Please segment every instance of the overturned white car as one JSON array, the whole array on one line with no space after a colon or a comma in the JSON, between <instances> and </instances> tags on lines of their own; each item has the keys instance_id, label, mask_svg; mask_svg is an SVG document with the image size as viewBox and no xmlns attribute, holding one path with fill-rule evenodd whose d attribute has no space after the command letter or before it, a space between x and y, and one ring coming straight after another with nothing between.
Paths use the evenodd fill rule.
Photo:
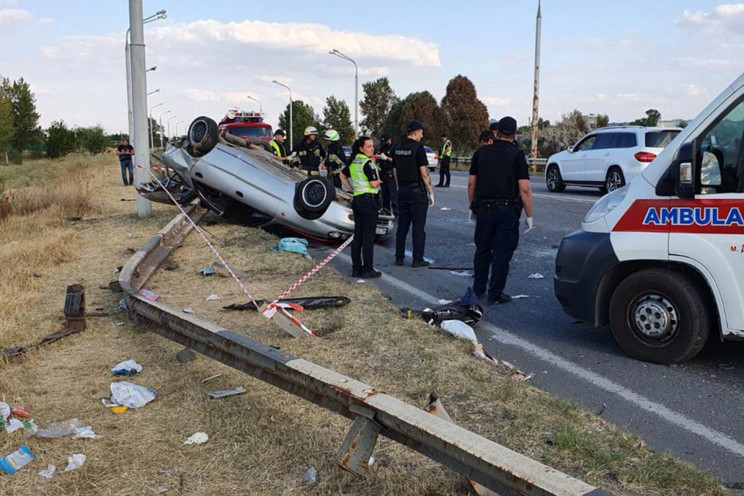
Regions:
<instances>
[{"instance_id":1,"label":"overturned white car","mask_svg":"<svg viewBox=\"0 0 744 496\"><path fill-rule=\"evenodd\" d=\"M264 140L244 139L227 134L220 136L215 121L207 117L200 117L191 122L186 139L167 148L161 160L170 171L166 178L138 186L138 192L150 200L163 203L172 203L163 189L167 189L181 203L188 203L198 196L204 206L232 222L253 227L277 224L285 226L304 236L321 240L336 240L348 238L354 232L354 219L350 204L352 197L349 193L335 188L330 180L323 177L309 177L277 160L268 150L268 144ZM378 236L386 236L393 229L394 218L388 211L381 211L376 232Z\"/></svg>"}]
</instances>

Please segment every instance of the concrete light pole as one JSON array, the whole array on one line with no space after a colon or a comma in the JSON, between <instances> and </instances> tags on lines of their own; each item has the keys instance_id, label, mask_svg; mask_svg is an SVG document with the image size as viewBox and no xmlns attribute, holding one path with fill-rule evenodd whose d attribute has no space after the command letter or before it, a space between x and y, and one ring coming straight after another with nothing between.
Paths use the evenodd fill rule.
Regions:
<instances>
[{"instance_id":1,"label":"concrete light pole","mask_svg":"<svg viewBox=\"0 0 744 496\"><path fill-rule=\"evenodd\" d=\"M532 172L535 173L537 168L535 160L538 156L539 117L538 106L539 108L539 83L540 61L541 29L541 19L542 21L540 0L538 0L538 7L536 19L535 61L534 80L533 110L532 119L532 143L531 158L533 159Z\"/></svg>"},{"instance_id":2,"label":"concrete light pole","mask_svg":"<svg viewBox=\"0 0 744 496\"><path fill-rule=\"evenodd\" d=\"M342 53L336 49L332 50L328 53L348 61L354 64L355 70L355 131L358 137L359 134L358 115L358 67L356 63L353 59Z\"/></svg>"},{"instance_id":3,"label":"concrete light pole","mask_svg":"<svg viewBox=\"0 0 744 496\"><path fill-rule=\"evenodd\" d=\"M175 125L175 133L176 137L180 136L178 132L178 126L185 122L182 120L180 121L178 121Z\"/></svg>"},{"instance_id":4,"label":"concrete light pole","mask_svg":"<svg viewBox=\"0 0 744 496\"><path fill-rule=\"evenodd\" d=\"M292 92L290 87L275 80L272 81L272 82L287 89L289 92L289 124L290 146L290 150L294 150L293 133L293 111Z\"/></svg>"},{"instance_id":5,"label":"concrete light pole","mask_svg":"<svg viewBox=\"0 0 744 496\"><path fill-rule=\"evenodd\" d=\"M262 105L262 103L257 99L249 95L248 94L247 99L248 99L252 100L258 103L260 107L260 113L263 114Z\"/></svg>"},{"instance_id":6,"label":"concrete light pole","mask_svg":"<svg viewBox=\"0 0 744 496\"><path fill-rule=\"evenodd\" d=\"M149 119L148 123L150 128L150 148L154 148L155 143L154 138L155 129L155 124L154 120L152 116L152 110L153 110L158 107L163 105L163 103L161 102L150 108L149 113Z\"/></svg>"}]
</instances>

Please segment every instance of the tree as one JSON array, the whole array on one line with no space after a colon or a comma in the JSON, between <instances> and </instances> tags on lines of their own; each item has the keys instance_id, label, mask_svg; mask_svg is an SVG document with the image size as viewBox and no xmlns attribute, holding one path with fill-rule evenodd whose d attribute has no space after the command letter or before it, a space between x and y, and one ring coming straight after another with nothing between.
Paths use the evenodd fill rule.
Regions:
<instances>
[{"instance_id":1,"label":"tree","mask_svg":"<svg viewBox=\"0 0 744 496\"><path fill-rule=\"evenodd\" d=\"M8 152L11 150L14 133L12 103L9 95L7 95L5 90L4 85L0 85L0 153L4 162L8 165Z\"/></svg>"},{"instance_id":2,"label":"tree","mask_svg":"<svg viewBox=\"0 0 744 496\"><path fill-rule=\"evenodd\" d=\"M440 108L432 94L426 91L409 94L405 99L392 106L382 132L395 139L401 139L406 136L408 123L413 120L419 120L425 128L424 137L421 143L436 149L442 144L440 137L443 130L443 116Z\"/></svg>"},{"instance_id":3,"label":"tree","mask_svg":"<svg viewBox=\"0 0 744 496\"><path fill-rule=\"evenodd\" d=\"M575 110L567 114L563 114L561 120L554 125L543 128L539 123L540 133L538 141L538 156L546 158L553 154L566 149L592 130L581 112L577 110ZM528 154L531 149L531 130L524 136L520 136L518 142L521 148Z\"/></svg>"},{"instance_id":4,"label":"tree","mask_svg":"<svg viewBox=\"0 0 744 496\"><path fill-rule=\"evenodd\" d=\"M383 77L374 81L368 82L363 84L363 91L364 95L359 104L363 118L360 124L365 134L371 136L375 142L379 142L380 138L384 132L385 123L392 108L399 100L392 88L387 77Z\"/></svg>"},{"instance_id":5,"label":"tree","mask_svg":"<svg viewBox=\"0 0 744 496\"><path fill-rule=\"evenodd\" d=\"M104 152L109 143L109 141L104 132L103 128L100 126L93 126L95 127L82 128L78 128L75 133L76 135L76 143L81 149L94 155Z\"/></svg>"},{"instance_id":6,"label":"tree","mask_svg":"<svg viewBox=\"0 0 744 496\"><path fill-rule=\"evenodd\" d=\"M659 111L655 109L649 109L645 111L646 117L635 120L630 123L632 125L636 125L649 127L653 127L657 125L661 118L661 115Z\"/></svg>"},{"instance_id":7,"label":"tree","mask_svg":"<svg viewBox=\"0 0 744 496\"><path fill-rule=\"evenodd\" d=\"M355 131L350 116L350 111L348 106L344 100L338 100L333 96L329 96L326 100L326 104L323 110L323 127L336 130L340 136L340 140L342 144L350 145L354 141Z\"/></svg>"},{"instance_id":8,"label":"tree","mask_svg":"<svg viewBox=\"0 0 744 496\"><path fill-rule=\"evenodd\" d=\"M609 116L606 114L598 114L597 117L597 128L603 128L608 126L609 124Z\"/></svg>"},{"instance_id":9,"label":"tree","mask_svg":"<svg viewBox=\"0 0 744 496\"><path fill-rule=\"evenodd\" d=\"M47 151L47 155L51 158L56 158L64 156L72 152L76 149L76 135L75 131L68 128L64 121L53 121L47 131L46 145Z\"/></svg>"},{"instance_id":10,"label":"tree","mask_svg":"<svg viewBox=\"0 0 744 496\"><path fill-rule=\"evenodd\" d=\"M319 127L319 119L312 107L300 100L296 100L292 102L293 116L293 125L292 130L294 143L289 144L289 149L294 149L294 145L300 142L304 135L304 129L309 126ZM285 130L289 130L289 103L279 117L279 127Z\"/></svg>"},{"instance_id":11,"label":"tree","mask_svg":"<svg viewBox=\"0 0 744 496\"><path fill-rule=\"evenodd\" d=\"M13 133L12 146L16 151L21 152L34 142L37 132L39 115L36 111L36 103L34 94L31 92L29 84L21 78L11 83L9 79L4 78L1 83L4 93L10 96L13 116Z\"/></svg>"},{"instance_id":12,"label":"tree","mask_svg":"<svg viewBox=\"0 0 744 496\"><path fill-rule=\"evenodd\" d=\"M478 99L474 84L466 76L458 75L449 81L446 92L441 104L441 111L445 119L446 131L453 144L453 148L458 148L463 152L470 152L476 149L478 145L478 139L481 132L489 126L487 106Z\"/></svg>"}]
</instances>

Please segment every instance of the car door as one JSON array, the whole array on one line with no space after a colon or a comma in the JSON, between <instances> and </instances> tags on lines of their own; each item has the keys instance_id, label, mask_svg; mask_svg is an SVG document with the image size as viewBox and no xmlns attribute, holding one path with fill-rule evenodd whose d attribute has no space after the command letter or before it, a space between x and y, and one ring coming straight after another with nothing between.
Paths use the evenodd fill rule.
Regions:
<instances>
[{"instance_id":1,"label":"car door","mask_svg":"<svg viewBox=\"0 0 744 496\"><path fill-rule=\"evenodd\" d=\"M568 153L561 162L561 173L564 181L569 182L581 182L585 181L586 160L588 152L592 150L598 135L588 135L573 147L572 151Z\"/></svg>"},{"instance_id":2,"label":"car door","mask_svg":"<svg viewBox=\"0 0 744 496\"><path fill-rule=\"evenodd\" d=\"M604 182L608 168L611 164L613 152L618 133L610 132L599 133L591 151L588 151L586 158L585 180L593 182Z\"/></svg>"},{"instance_id":3,"label":"car door","mask_svg":"<svg viewBox=\"0 0 744 496\"><path fill-rule=\"evenodd\" d=\"M693 202L673 198L668 221L671 227L670 240L670 257L686 261L697 267L702 274L715 282L713 289L720 296L725 317L724 328L744 330L744 107L743 94L710 125L694 138L696 181L696 194Z\"/></svg>"}]
</instances>

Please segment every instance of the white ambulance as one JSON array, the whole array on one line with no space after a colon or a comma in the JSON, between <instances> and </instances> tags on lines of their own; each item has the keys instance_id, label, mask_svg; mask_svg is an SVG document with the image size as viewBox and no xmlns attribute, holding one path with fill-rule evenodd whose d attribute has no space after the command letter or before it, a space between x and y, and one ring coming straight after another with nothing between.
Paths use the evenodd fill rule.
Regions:
<instances>
[{"instance_id":1,"label":"white ambulance","mask_svg":"<svg viewBox=\"0 0 744 496\"><path fill-rule=\"evenodd\" d=\"M744 339L744 78L744 73L675 138L643 172L627 186L602 197L585 217L580 230L564 238L557 255L554 283L556 296L569 315L593 325L610 324L613 335L622 349L636 359L665 364L676 363L692 358L702 349L709 337L724 339Z\"/></svg>"}]
</instances>

